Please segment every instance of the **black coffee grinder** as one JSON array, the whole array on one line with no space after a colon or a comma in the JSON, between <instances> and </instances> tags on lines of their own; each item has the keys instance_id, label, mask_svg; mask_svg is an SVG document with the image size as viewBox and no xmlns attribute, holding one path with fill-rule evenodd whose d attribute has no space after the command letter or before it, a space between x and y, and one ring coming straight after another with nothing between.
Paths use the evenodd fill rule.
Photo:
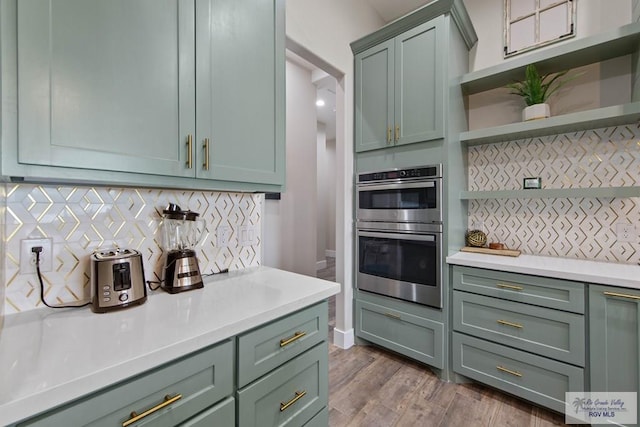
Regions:
<instances>
[{"instance_id":1,"label":"black coffee grinder","mask_svg":"<svg viewBox=\"0 0 640 427\"><path fill-rule=\"evenodd\" d=\"M197 218L200 214L189 210L185 211L171 202L163 212L163 220L162 225L164 241L164 248L166 255L161 288L170 293L175 293L204 287L195 251L194 249L200 241L205 232L205 221Z\"/></svg>"}]
</instances>

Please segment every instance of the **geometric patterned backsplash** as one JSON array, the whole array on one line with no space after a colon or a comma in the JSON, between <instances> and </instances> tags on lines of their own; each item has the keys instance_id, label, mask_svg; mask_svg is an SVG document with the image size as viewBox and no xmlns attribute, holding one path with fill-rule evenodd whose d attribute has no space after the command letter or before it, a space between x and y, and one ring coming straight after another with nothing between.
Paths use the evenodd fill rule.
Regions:
<instances>
[{"instance_id":1,"label":"geometric patterned backsplash","mask_svg":"<svg viewBox=\"0 0 640 427\"><path fill-rule=\"evenodd\" d=\"M477 146L468 147L468 186L470 191L485 191L521 189L524 177L542 177L542 188L583 188L640 185L640 129L637 124L627 125ZM490 241L503 242L506 247L520 249L523 253L637 264L640 260L640 242L618 242L616 236L616 223L631 223L640 233L640 197L629 198L485 199L469 201L469 227L481 221Z\"/></svg>"},{"instance_id":2,"label":"geometric patterned backsplash","mask_svg":"<svg viewBox=\"0 0 640 427\"><path fill-rule=\"evenodd\" d=\"M29 310L42 307L38 281L35 274L19 274L21 239L47 237L53 238L53 271L44 273L46 301L52 304L76 303L90 299L90 255L94 250L116 247L135 249L142 253L146 280L159 280L164 262L160 227L162 211L170 202L199 213L207 224L205 233L196 250L202 274L217 272L223 269L236 270L261 264L261 213L264 196L260 194L181 190L18 184L3 184L6 194L4 264L6 284L5 295L5 314ZM216 229L224 224L232 230L226 248L217 247ZM253 240L240 244L239 237L241 226L249 226L255 232Z\"/></svg>"}]
</instances>

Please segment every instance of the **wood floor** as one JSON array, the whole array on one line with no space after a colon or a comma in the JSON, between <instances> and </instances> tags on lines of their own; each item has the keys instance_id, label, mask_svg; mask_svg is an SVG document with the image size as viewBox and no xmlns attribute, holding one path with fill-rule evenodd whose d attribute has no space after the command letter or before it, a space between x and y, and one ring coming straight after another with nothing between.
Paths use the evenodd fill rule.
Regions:
<instances>
[{"instance_id":1,"label":"wood floor","mask_svg":"<svg viewBox=\"0 0 640 427\"><path fill-rule=\"evenodd\" d=\"M329 406L331 427L354 426L376 427L401 426L437 427L442 426L463 427L540 427L564 425L564 416L538 407L479 384L458 384L443 382L425 366L374 346L355 346L345 351L330 344L329 357ZM329 258L327 268L318 271L318 276L329 280L335 280L335 263ZM335 300L330 299L329 335L332 340L332 330L335 323Z\"/></svg>"}]
</instances>

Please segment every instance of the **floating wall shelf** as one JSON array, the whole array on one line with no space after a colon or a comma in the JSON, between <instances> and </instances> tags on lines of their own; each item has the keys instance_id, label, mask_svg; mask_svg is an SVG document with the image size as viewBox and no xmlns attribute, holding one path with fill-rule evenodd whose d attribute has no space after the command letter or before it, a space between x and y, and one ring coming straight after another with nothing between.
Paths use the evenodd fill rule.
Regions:
<instances>
[{"instance_id":1,"label":"floating wall shelf","mask_svg":"<svg viewBox=\"0 0 640 427\"><path fill-rule=\"evenodd\" d=\"M640 120L640 102L601 108L557 116L549 118L480 129L461 133L460 141L469 145L477 145L486 144L559 134L570 132L614 126L636 122Z\"/></svg>"},{"instance_id":2,"label":"floating wall shelf","mask_svg":"<svg viewBox=\"0 0 640 427\"><path fill-rule=\"evenodd\" d=\"M531 53L525 56L518 57L495 66L469 73L462 77L461 86L465 93L472 94L501 87L511 82L521 80L524 75L526 66L531 63L535 63L539 72L543 74L574 68L618 57L637 52L640 41L640 22L635 22L605 33L583 38L575 39L550 48Z\"/></svg>"},{"instance_id":3,"label":"floating wall shelf","mask_svg":"<svg viewBox=\"0 0 640 427\"><path fill-rule=\"evenodd\" d=\"M464 191L460 193L460 199L465 200L496 199L511 199L515 198L524 199L555 198L617 198L640 197L640 186L630 186L626 187L609 187L587 188L536 189L526 190L475 191Z\"/></svg>"}]
</instances>

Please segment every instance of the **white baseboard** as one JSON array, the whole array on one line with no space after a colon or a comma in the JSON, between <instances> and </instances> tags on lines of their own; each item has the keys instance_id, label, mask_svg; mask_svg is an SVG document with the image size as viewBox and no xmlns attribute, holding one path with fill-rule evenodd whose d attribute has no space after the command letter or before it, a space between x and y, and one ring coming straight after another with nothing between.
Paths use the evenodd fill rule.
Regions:
<instances>
[{"instance_id":1,"label":"white baseboard","mask_svg":"<svg viewBox=\"0 0 640 427\"><path fill-rule=\"evenodd\" d=\"M335 345L345 350L352 347L355 343L354 332L353 328L347 331L342 331L336 328L335 327L333 331L334 335L333 340Z\"/></svg>"},{"instance_id":2,"label":"white baseboard","mask_svg":"<svg viewBox=\"0 0 640 427\"><path fill-rule=\"evenodd\" d=\"M327 267L327 263L326 260L321 260L323 261L317 261L316 264L316 270L318 270L323 269Z\"/></svg>"},{"instance_id":3,"label":"white baseboard","mask_svg":"<svg viewBox=\"0 0 640 427\"><path fill-rule=\"evenodd\" d=\"M336 256L336 252L335 250L331 250L327 249L326 251L325 249L325 255L326 257L335 258Z\"/></svg>"}]
</instances>

